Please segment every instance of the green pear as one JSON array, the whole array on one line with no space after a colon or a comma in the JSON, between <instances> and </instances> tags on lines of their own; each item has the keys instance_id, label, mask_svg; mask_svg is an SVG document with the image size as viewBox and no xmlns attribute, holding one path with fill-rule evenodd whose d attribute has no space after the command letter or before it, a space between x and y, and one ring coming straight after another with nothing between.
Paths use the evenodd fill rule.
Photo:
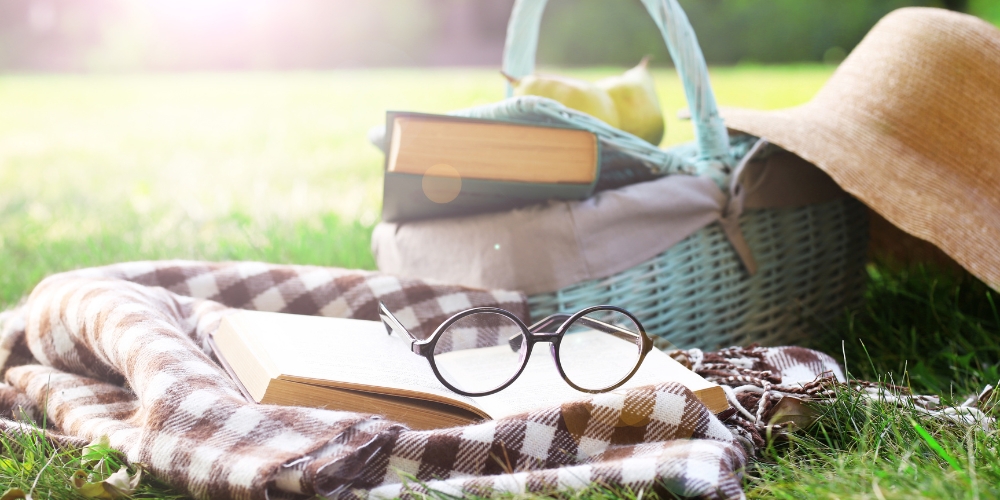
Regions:
<instances>
[{"instance_id":1,"label":"green pear","mask_svg":"<svg viewBox=\"0 0 1000 500\"><path fill-rule=\"evenodd\" d=\"M665 125L652 76L648 67L650 57L646 55L638 65L618 76L605 78L596 82L597 86L605 90L613 101L617 110L621 129L639 137L655 145L659 145L665 133Z\"/></svg>"},{"instance_id":2,"label":"green pear","mask_svg":"<svg viewBox=\"0 0 1000 500\"><path fill-rule=\"evenodd\" d=\"M590 115L601 120L610 125L617 128L620 123L615 104L606 92L592 83L582 80L560 76L542 75L530 75L517 79L502 73L512 84L515 96L532 95L550 98L557 101L570 108Z\"/></svg>"}]
</instances>

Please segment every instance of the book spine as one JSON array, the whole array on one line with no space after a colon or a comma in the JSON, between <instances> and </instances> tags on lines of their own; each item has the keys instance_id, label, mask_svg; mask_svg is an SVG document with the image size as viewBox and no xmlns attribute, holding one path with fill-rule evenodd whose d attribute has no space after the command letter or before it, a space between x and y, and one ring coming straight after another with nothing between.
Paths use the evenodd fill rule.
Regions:
<instances>
[{"instance_id":1,"label":"book spine","mask_svg":"<svg viewBox=\"0 0 1000 500\"><path fill-rule=\"evenodd\" d=\"M529 183L475 179L462 179L460 191L454 199L446 203L436 203L430 200L423 190L423 175L386 172L385 177L382 219L388 222L398 222L443 217L454 217L506 210L549 200L580 200L592 195L595 184L584 184Z\"/></svg>"}]
</instances>

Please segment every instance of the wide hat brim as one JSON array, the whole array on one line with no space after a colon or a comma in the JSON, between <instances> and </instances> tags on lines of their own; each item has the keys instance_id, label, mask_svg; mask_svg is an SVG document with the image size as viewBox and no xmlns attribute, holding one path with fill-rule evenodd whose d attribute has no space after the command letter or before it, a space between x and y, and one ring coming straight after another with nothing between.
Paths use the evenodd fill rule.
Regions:
<instances>
[{"instance_id":1,"label":"wide hat brim","mask_svg":"<svg viewBox=\"0 0 1000 500\"><path fill-rule=\"evenodd\" d=\"M843 188L900 229L933 244L994 289L1000 289L1000 29L972 16L931 8L905 8L894 11L881 20L847 58L813 100L803 106L777 111L761 111L722 108L721 113L728 128L762 137L822 168Z\"/></svg>"}]
</instances>

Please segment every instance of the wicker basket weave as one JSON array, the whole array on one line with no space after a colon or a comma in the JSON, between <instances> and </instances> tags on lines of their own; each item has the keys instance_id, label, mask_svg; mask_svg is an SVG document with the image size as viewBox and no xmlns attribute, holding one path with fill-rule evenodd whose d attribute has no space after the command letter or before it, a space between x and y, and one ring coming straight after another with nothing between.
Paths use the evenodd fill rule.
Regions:
<instances>
[{"instance_id":1,"label":"wicker basket weave","mask_svg":"<svg viewBox=\"0 0 1000 500\"><path fill-rule=\"evenodd\" d=\"M866 207L851 197L824 203L794 208L747 210L739 220L758 265L758 272L749 277L719 225L713 224L695 233L654 258L610 277L579 283L554 292L529 296L529 305L532 318L540 318L558 311L574 311L593 304L616 304L627 308L642 320L647 331L661 340L658 346L664 349L670 343L684 348L697 347L706 349L757 342L766 345L794 343L823 323L832 320L859 302L864 285L863 273L867 242Z\"/></svg>"},{"instance_id":2,"label":"wicker basket weave","mask_svg":"<svg viewBox=\"0 0 1000 500\"><path fill-rule=\"evenodd\" d=\"M557 291L528 297L532 318L538 318L557 311L572 311L594 304L616 304L627 308L639 317L650 334L681 347L715 348L721 346L759 342L763 344L793 343L859 302L864 286L863 273L867 242L867 216L864 206L852 197L803 207L747 210L740 219L740 226L759 268L755 275L748 274L718 223L706 227L649 261L609 277L576 284ZM690 173L712 177L724 187L732 168L746 150L745 145L730 145L725 127L718 115L704 60L688 20L675 0L642 0L662 33L685 88L696 134L695 155L674 153L692 166ZM504 58L504 71L518 78L533 72L541 16L546 0L517 0L508 29Z\"/></svg>"}]
</instances>

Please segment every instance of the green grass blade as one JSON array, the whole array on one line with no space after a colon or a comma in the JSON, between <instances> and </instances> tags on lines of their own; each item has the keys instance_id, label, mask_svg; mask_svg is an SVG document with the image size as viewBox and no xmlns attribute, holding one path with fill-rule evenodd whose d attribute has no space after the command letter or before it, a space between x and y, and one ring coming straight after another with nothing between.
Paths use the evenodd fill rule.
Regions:
<instances>
[{"instance_id":1,"label":"green grass blade","mask_svg":"<svg viewBox=\"0 0 1000 500\"><path fill-rule=\"evenodd\" d=\"M955 458L945 450L933 436L923 427L913 419L911 417L909 420L912 426L927 446L933 451L942 459L948 463L952 468L963 476L968 481L968 476Z\"/></svg>"}]
</instances>

